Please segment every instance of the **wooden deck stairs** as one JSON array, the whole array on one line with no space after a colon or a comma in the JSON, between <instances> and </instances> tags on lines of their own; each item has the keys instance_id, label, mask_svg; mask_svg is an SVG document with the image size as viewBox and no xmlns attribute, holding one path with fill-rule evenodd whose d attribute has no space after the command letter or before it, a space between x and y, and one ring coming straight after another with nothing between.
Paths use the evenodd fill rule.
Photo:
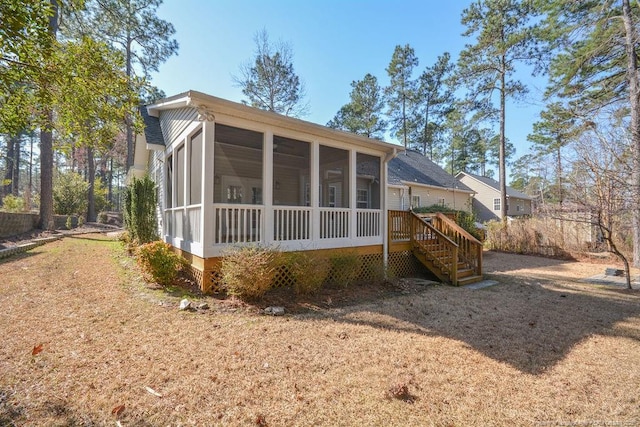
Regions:
<instances>
[{"instance_id":1,"label":"wooden deck stairs","mask_svg":"<svg viewBox=\"0 0 640 427\"><path fill-rule=\"evenodd\" d=\"M412 212L390 211L390 242L404 241L410 244L410 248L414 256L427 268L443 282L456 286L462 286L483 280L482 271L482 243L462 228L451 219L440 213L424 216L416 214Z\"/></svg>"}]
</instances>

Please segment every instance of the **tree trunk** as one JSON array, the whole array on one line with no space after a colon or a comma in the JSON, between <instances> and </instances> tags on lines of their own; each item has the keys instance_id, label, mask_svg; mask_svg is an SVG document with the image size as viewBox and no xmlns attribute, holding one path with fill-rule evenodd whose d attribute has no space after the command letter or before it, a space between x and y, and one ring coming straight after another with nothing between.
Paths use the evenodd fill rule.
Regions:
<instances>
[{"instance_id":1,"label":"tree trunk","mask_svg":"<svg viewBox=\"0 0 640 427\"><path fill-rule=\"evenodd\" d=\"M126 133L127 149L126 166L127 170L133 166L134 160L134 148L133 133L131 113L127 113L125 118L126 126ZM126 60L126 75L128 79L130 86L132 79L132 50L131 46L132 42L130 35L128 33L127 37Z\"/></svg>"},{"instance_id":2,"label":"tree trunk","mask_svg":"<svg viewBox=\"0 0 640 427\"><path fill-rule=\"evenodd\" d=\"M13 173L11 178L12 194L17 197L19 194L20 163L21 151L21 134L20 134L14 138L13 157Z\"/></svg>"},{"instance_id":3,"label":"tree trunk","mask_svg":"<svg viewBox=\"0 0 640 427\"><path fill-rule=\"evenodd\" d=\"M626 76L629 86L629 93L631 112L631 119L630 128L632 141L633 165L631 181L632 225L633 256L632 260L634 267L640 267L640 115L640 83L638 73L638 67L635 49L636 42L638 38L634 24L632 21L632 15L629 0L622 0L623 18L625 29L625 46L627 62L627 67Z\"/></svg>"},{"instance_id":4,"label":"tree trunk","mask_svg":"<svg viewBox=\"0 0 640 427\"><path fill-rule=\"evenodd\" d=\"M5 159L6 170L5 171L4 182L2 194L7 195L12 194L12 184L14 164L15 157L14 150L15 147L14 140L15 137L10 137L7 141L7 151Z\"/></svg>"},{"instance_id":5,"label":"tree trunk","mask_svg":"<svg viewBox=\"0 0 640 427\"><path fill-rule=\"evenodd\" d=\"M88 174L87 178L89 186L88 189L88 199L87 222L96 222L95 199L95 172L94 151L92 147L87 147L87 162Z\"/></svg>"},{"instance_id":6,"label":"tree trunk","mask_svg":"<svg viewBox=\"0 0 640 427\"><path fill-rule=\"evenodd\" d=\"M501 220L505 225L507 222L507 215L508 211L507 206L506 177L506 154L505 150L506 144L505 128L506 114L506 98L505 63L504 65L505 59L503 55L502 60L502 68L500 76L500 119L499 164L499 179L501 202Z\"/></svg>"},{"instance_id":7,"label":"tree trunk","mask_svg":"<svg viewBox=\"0 0 640 427\"><path fill-rule=\"evenodd\" d=\"M53 211L53 136L52 132L53 114L50 106L44 106L43 111L44 124L41 129L40 140L41 181L40 190L40 217L39 228L45 230L54 230ZM50 0L53 12L49 20L49 34L51 38L55 40L58 27L58 4L57 0ZM45 58L46 62L50 58ZM45 86L48 83L44 82Z\"/></svg>"},{"instance_id":8,"label":"tree trunk","mask_svg":"<svg viewBox=\"0 0 640 427\"><path fill-rule=\"evenodd\" d=\"M109 160L108 181L108 200L112 207L114 205L113 200L113 159L112 156Z\"/></svg>"}]
</instances>

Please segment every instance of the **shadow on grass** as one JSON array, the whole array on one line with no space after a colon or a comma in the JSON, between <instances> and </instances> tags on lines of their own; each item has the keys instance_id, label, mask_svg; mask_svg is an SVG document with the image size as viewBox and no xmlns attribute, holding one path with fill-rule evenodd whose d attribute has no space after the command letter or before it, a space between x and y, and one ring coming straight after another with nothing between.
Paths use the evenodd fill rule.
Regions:
<instances>
[{"instance_id":1,"label":"shadow on grass","mask_svg":"<svg viewBox=\"0 0 640 427\"><path fill-rule=\"evenodd\" d=\"M499 275L493 278L503 283L494 287L476 290L443 286L426 288L424 292L347 308L337 317L329 315L338 321L366 325L387 330L393 330L435 336L442 336L463 342L472 348L495 360L507 363L525 373L538 375L553 367L567 356L576 345L593 335L614 336L640 340L640 330L617 323L640 316L640 292L598 287L588 288L559 284L555 281L528 277Z\"/></svg>"}]
</instances>

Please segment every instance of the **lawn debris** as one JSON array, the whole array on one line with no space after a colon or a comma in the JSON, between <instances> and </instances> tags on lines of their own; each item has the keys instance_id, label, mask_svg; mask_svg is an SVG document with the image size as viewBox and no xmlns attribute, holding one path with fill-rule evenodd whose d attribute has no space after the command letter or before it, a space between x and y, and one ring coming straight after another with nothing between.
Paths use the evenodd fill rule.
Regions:
<instances>
[{"instance_id":1,"label":"lawn debris","mask_svg":"<svg viewBox=\"0 0 640 427\"><path fill-rule=\"evenodd\" d=\"M180 301L179 308L180 311L190 310L192 308L192 304L189 300L185 298Z\"/></svg>"},{"instance_id":2,"label":"lawn debris","mask_svg":"<svg viewBox=\"0 0 640 427\"><path fill-rule=\"evenodd\" d=\"M163 397L162 394L159 393L153 389L147 386L144 387L147 392L157 397L161 398Z\"/></svg>"},{"instance_id":3,"label":"lawn debris","mask_svg":"<svg viewBox=\"0 0 640 427\"><path fill-rule=\"evenodd\" d=\"M39 345L34 346L32 350L32 356L36 356L37 355L41 352L43 351L43 344L39 344Z\"/></svg>"},{"instance_id":4,"label":"lawn debris","mask_svg":"<svg viewBox=\"0 0 640 427\"><path fill-rule=\"evenodd\" d=\"M264 309L264 313L267 314L275 316L283 316L285 313L285 308L281 306L270 306Z\"/></svg>"},{"instance_id":5,"label":"lawn debris","mask_svg":"<svg viewBox=\"0 0 640 427\"><path fill-rule=\"evenodd\" d=\"M123 404L117 406L112 409L111 413L117 417L118 417L121 415L125 408L125 405Z\"/></svg>"},{"instance_id":6,"label":"lawn debris","mask_svg":"<svg viewBox=\"0 0 640 427\"><path fill-rule=\"evenodd\" d=\"M387 391L386 395L388 399L394 399L401 400L408 403L413 403L416 399L416 397L410 394L408 386L406 383L397 383L390 387Z\"/></svg>"}]
</instances>

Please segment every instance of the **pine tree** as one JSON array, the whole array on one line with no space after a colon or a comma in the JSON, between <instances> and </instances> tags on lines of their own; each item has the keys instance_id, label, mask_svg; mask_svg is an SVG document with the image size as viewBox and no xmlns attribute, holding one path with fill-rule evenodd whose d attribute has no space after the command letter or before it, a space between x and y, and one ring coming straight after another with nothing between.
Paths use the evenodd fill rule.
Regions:
<instances>
[{"instance_id":1,"label":"pine tree","mask_svg":"<svg viewBox=\"0 0 640 427\"><path fill-rule=\"evenodd\" d=\"M497 98L499 118L499 177L501 197L501 216L504 222L507 218L506 177L506 136L505 132L506 114L506 102L508 98L517 98L524 95L527 91L525 86L513 77L516 64L533 57L531 50L534 40L529 26L535 11L530 1L506 0L478 0L462 12L462 23L468 29L462 34L467 37L476 36L475 44L467 44L458 61L458 79L470 86L471 97L491 106Z\"/></svg>"},{"instance_id":2,"label":"pine tree","mask_svg":"<svg viewBox=\"0 0 640 427\"><path fill-rule=\"evenodd\" d=\"M416 82L412 77L414 68L418 66L419 62L413 49L408 44L404 46L396 46L389 65L386 70L390 78L390 85L385 88L385 92L388 108L388 114L391 120L391 128L397 138L402 141L405 148L408 148L411 129L410 119L415 105L416 91Z\"/></svg>"},{"instance_id":3,"label":"pine tree","mask_svg":"<svg viewBox=\"0 0 640 427\"><path fill-rule=\"evenodd\" d=\"M304 100L305 94L304 84L295 72L293 65L293 51L289 44L281 42L274 45L270 43L268 34L265 29L255 35L256 50L252 62L240 66L240 75L234 77L236 84L242 88L242 92L248 99L243 101L243 103L259 108L288 116L300 117L306 114L307 106Z\"/></svg>"},{"instance_id":4,"label":"pine tree","mask_svg":"<svg viewBox=\"0 0 640 427\"><path fill-rule=\"evenodd\" d=\"M384 107L384 103L381 90L376 77L370 74L366 74L362 80L351 82L352 90L350 94L350 102L342 107L333 119L327 123L327 126L351 132L373 138L381 138L386 129L386 122L382 118L382 111Z\"/></svg>"},{"instance_id":5,"label":"pine tree","mask_svg":"<svg viewBox=\"0 0 640 427\"><path fill-rule=\"evenodd\" d=\"M447 114L452 110L454 101L453 89L447 82L453 71L455 65L450 62L450 54L446 52L438 57L434 65L425 69L419 78L416 99L416 114L418 122L418 126L421 130L422 154L433 160L438 144L437 135L442 132L442 124Z\"/></svg>"}]
</instances>

